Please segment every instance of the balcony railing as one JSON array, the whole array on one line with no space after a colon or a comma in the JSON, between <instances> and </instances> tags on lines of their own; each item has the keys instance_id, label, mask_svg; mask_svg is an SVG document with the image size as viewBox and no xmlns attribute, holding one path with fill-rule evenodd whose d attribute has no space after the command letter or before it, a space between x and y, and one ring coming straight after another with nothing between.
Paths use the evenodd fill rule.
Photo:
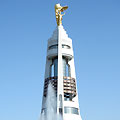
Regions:
<instances>
[{"instance_id":1,"label":"balcony railing","mask_svg":"<svg viewBox=\"0 0 120 120\"><path fill-rule=\"evenodd\" d=\"M72 98L76 96L77 92L76 94L76 83L74 78L70 77L65 77L64 75L63 80L64 84L63 82L64 88L63 86L64 92L64 97L68 97L66 98L72 97ZM44 88L44 96L46 97L47 93L47 89L50 82L51 83L55 91L55 92L57 96L57 83L58 77L57 76L55 77L50 77L45 79Z\"/></svg>"}]
</instances>

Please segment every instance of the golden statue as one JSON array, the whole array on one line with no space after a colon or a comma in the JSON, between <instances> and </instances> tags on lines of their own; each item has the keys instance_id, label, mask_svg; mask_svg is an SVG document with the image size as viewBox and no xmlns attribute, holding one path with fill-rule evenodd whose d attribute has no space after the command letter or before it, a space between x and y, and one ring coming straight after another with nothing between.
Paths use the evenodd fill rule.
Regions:
<instances>
[{"instance_id":1,"label":"golden statue","mask_svg":"<svg viewBox=\"0 0 120 120\"><path fill-rule=\"evenodd\" d=\"M60 4L56 4L55 7L56 21L58 26L60 26L62 23L62 16L66 14L65 13L61 14L61 12L63 12L69 7L67 6L62 7Z\"/></svg>"}]
</instances>

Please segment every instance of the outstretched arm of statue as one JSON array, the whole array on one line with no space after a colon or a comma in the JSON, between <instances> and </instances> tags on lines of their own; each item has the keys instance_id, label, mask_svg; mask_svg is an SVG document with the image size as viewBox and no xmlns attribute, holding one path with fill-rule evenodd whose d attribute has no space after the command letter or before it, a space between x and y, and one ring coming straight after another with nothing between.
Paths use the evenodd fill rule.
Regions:
<instances>
[{"instance_id":1,"label":"outstretched arm of statue","mask_svg":"<svg viewBox=\"0 0 120 120\"><path fill-rule=\"evenodd\" d=\"M65 11L63 14L60 15L64 16L65 15Z\"/></svg>"}]
</instances>

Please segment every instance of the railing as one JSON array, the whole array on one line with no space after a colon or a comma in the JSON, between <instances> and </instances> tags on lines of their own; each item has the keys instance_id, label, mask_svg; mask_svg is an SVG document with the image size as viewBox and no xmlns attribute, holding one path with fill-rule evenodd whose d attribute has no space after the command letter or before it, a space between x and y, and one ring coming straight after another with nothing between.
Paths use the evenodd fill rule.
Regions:
<instances>
[{"instance_id":1,"label":"railing","mask_svg":"<svg viewBox=\"0 0 120 120\"><path fill-rule=\"evenodd\" d=\"M63 87L64 91L64 97L68 97L66 98L72 97L72 98L76 96L77 92L76 94L76 84L75 79L70 77L65 77L64 75L63 80L64 84L63 82L64 88ZM44 96L46 97L47 93L47 89L50 82L51 83L55 91L55 92L57 96L57 83L58 77L57 76L55 77L50 77L45 79L44 88Z\"/></svg>"},{"instance_id":2,"label":"railing","mask_svg":"<svg viewBox=\"0 0 120 120\"><path fill-rule=\"evenodd\" d=\"M72 98L76 96L76 83L74 78L68 77L63 77L64 83L64 97L68 97L66 98L72 97Z\"/></svg>"},{"instance_id":3,"label":"railing","mask_svg":"<svg viewBox=\"0 0 120 120\"><path fill-rule=\"evenodd\" d=\"M47 89L50 82L51 83L55 91L55 92L57 96L57 81L58 77L50 77L45 79L44 88L44 96L46 97L47 93Z\"/></svg>"}]
</instances>

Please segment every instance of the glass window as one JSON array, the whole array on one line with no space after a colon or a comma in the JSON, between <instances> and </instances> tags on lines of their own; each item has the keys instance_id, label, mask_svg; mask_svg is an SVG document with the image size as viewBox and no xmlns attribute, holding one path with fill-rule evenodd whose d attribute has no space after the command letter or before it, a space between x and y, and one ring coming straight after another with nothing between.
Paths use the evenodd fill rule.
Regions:
<instances>
[{"instance_id":1,"label":"glass window","mask_svg":"<svg viewBox=\"0 0 120 120\"><path fill-rule=\"evenodd\" d=\"M72 98L68 97L64 97L64 100L67 101L72 101Z\"/></svg>"},{"instance_id":2,"label":"glass window","mask_svg":"<svg viewBox=\"0 0 120 120\"><path fill-rule=\"evenodd\" d=\"M57 57L52 60L52 65L50 67L50 75L51 77L56 76L58 76L58 58ZM63 76L70 77L71 75L70 66L67 62L68 60L67 59L63 57L62 61L63 69Z\"/></svg>"},{"instance_id":3,"label":"glass window","mask_svg":"<svg viewBox=\"0 0 120 120\"><path fill-rule=\"evenodd\" d=\"M70 49L70 46L63 44L62 43L62 48Z\"/></svg>"},{"instance_id":4,"label":"glass window","mask_svg":"<svg viewBox=\"0 0 120 120\"><path fill-rule=\"evenodd\" d=\"M58 44L53 45L49 46L49 49L54 49L58 48ZM70 49L70 46L68 45L62 44L62 48Z\"/></svg>"},{"instance_id":5,"label":"glass window","mask_svg":"<svg viewBox=\"0 0 120 120\"><path fill-rule=\"evenodd\" d=\"M66 76L66 59L63 58L62 60L63 64L63 76Z\"/></svg>"},{"instance_id":6,"label":"glass window","mask_svg":"<svg viewBox=\"0 0 120 120\"><path fill-rule=\"evenodd\" d=\"M46 114L46 110L48 109L44 108L43 108L41 112L44 116Z\"/></svg>"},{"instance_id":7,"label":"glass window","mask_svg":"<svg viewBox=\"0 0 120 120\"><path fill-rule=\"evenodd\" d=\"M69 107L64 107L64 112L67 114L77 114L78 115L79 114L78 109L79 108Z\"/></svg>"},{"instance_id":8,"label":"glass window","mask_svg":"<svg viewBox=\"0 0 120 120\"><path fill-rule=\"evenodd\" d=\"M56 45L52 45L48 48L50 49L54 49L58 48L58 44L54 44Z\"/></svg>"},{"instance_id":9,"label":"glass window","mask_svg":"<svg viewBox=\"0 0 120 120\"><path fill-rule=\"evenodd\" d=\"M58 76L58 58L57 58L53 60L54 68L54 76Z\"/></svg>"},{"instance_id":10,"label":"glass window","mask_svg":"<svg viewBox=\"0 0 120 120\"><path fill-rule=\"evenodd\" d=\"M67 59L63 57L62 61L63 63L63 76L70 77L71 75L70 69L70 65L68 64L68 60Z\"/></svg>"},{"instance_id":11,"label":"glass window","mask_svg":"<svg viewBox=\"0 0 120 120\"><path fill-rule=\"evenodd\" d=\"M58 76L58 58L57 57L53 59L52 62L52 63L50 67L50 77L57 76Z\"/></svg>"},{"instance_id":12,"label":"glass window","mask_svg":"<svg viewBox=\"0 0 120 120\"><path fill-rule=\"evenodd\" d=\"M53 77L54 75L54 65L52 63L51 68L50 72L51 70L50 75L51 73L50 77Z\"/></svg>"},{"instance_id":13,"label":"glass window","mask_svg":"<svg viewBox=\"0 0 120 120\"><path fill-rule=\"evenodd\" d=\"M72 101L72 97L73 98L71 93L64 93L64 100L67 101Z\"/></svg>"},{"instance_id":14,"label":"glass window","mask_svg":"<svg viewBox=\"0 0 120 120\"><path fill-rule=\"evenodd\" d=\"M69 77L71 76L70 67L70 65L68 64L66 64L66 76Z\"/></svg>"},{"instance_id":15,"label":"glass window","mask_svg":"<svg viewBox=\"0 0 120 120\"><path fill-rule=\"evenodd\" d=\"M52 60L52 65L50 67L50 75L51 77L56 76L58 76L58 58L57 57Z\"/></svg>"}]
</instances>

